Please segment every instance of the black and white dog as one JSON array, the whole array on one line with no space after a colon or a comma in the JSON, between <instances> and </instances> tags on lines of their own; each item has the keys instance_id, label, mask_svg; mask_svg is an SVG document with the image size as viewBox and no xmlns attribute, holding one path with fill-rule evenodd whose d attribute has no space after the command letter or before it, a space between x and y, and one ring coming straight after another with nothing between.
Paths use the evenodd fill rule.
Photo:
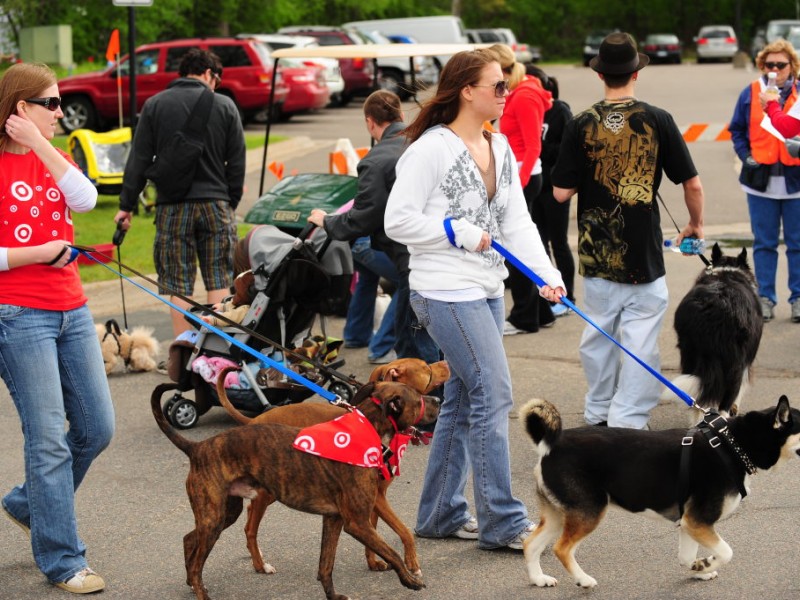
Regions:
<instances>
[{"instance_id":1,"label":"black and white dog","mask_svg":"<svg viewBox=\"0 0 800 600\"><path fill-rule=\"evenodd\" d=\"M711 265L700 274L695 283L680 303L675 313L674 324L680 352L681 374L672 383L694 398L699 407L717 411L724 415L735 415L748 386L752 364L755 359L762 335L763 323L755 278L748 264L746 248L736 257L724 255L718 244L713 244ZM666 389L661 399L677 397Z\"/></svg>"},{"instance_id":2,"label":"black and white dog","mask_svg":"<svg viewBox=\"0 0 800 600\"><path fill-rule=\"evenodd\" d=\"M748 488L751 473L758 469L766 470L793 455L800 455L800 411L791 408L786 397L782 395L775 408L751 412L727 420L730 442L726 439L715 448L700 431L690 435L683 429L652 431L587 426L562 431L561 418L555 407L545 400L532 400L523 407L521 415L526 431L538 447L539 461L534 471L540 519L538 527L524 542L524 552L530 581L537 586L555 586L558 580L543 573L540 564L540 555L548 544L559 538L552 550L580 587L593 588L598 582L581 569L574 556L577 545L598 526L611 504L633 513L656 513L680 525L678 558L681 565L690 569L694 578L705 580L716 578L718 568L731 560L733 550L714 530L714 524L734 511ZM682 453L687 437L693 441L689 458L682 469ZM713 555L697 558L698 546L707 547Z\"/></svg>"}]
</instances>

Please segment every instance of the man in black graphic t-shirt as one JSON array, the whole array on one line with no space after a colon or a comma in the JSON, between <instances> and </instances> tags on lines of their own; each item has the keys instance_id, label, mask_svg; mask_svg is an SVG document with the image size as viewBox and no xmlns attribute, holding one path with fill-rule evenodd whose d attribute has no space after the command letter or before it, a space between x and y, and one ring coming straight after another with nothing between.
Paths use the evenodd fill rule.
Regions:
<instances>
[{"instance_id":1,"label":"man in black graphic t-shirt","mask_svg":"<svg viewBox=\"0 0 800 600\"><path fill-rule=\"evenodd\" d=\"M627 33L613 33L606 37L597 56L590 65L604 83L605 98L577 116L567 125L552 176L555 198L562 203L578 192L579 271L584 277L585 313L651 367L659 369L658 335L668 305L659 210L656 197L663 173L674 183L682 185L690 220L679 236L703 237L703 189L688 149L672 117L666 111L637 100L634 93L638 72L649 63L647 56L637 53L635 43ZM630 358L620 356L621 351L591 326L587 326L581 341L581 358L588 383L585 412L586 423L637 428L645 428L660 391L660 383Z\"/></svg>"}]
</instances>

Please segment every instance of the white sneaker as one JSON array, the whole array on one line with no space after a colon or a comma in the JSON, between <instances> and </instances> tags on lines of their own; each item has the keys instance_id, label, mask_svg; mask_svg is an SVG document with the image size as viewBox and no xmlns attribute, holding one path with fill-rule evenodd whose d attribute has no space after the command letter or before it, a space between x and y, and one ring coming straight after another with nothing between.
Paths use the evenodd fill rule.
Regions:
<instances>
[{"instance_id":1,"label":"white sneaker","mask_svg":"<svg viewBox=\"0 0 800 600\"><path fill-rule=\"evenodd\" d=\"M551 310L555 318L571 315L572 310L564 304L560 303L551 306Z\"/></svg>"},{"instance_id":2,"label":"white sneaker","mask_svg":"<svg viewBox=\"0 0 800 600\"><path fill-rule=\"evenodd\" d=\"M67 581L55 584L58 588L77 594L86 594L95 592L105 589L105 581L91 569L87 567L80 571Z\"/></svg>"},{"instance_id":3,"label":"white sneaker","mask_svg":"<svg viewBox=\"0 0 800 600\"><path fill-rule=\"evenodd\" d=\"M478 539L479 535L478 523L476 517L470 517L470 519L454 532L450 537L468 540L474 540Z\"/></svg>"},{"instance_id":4,"label":"white sneaker","mask_svg":"<svg viewBox=\"0 0 800 600\"><path fill-rule=\"evenodd\" d=\"M525 334L530 332L520 329L516 327L507 320L504 322L503 333L504 336L511 336L519 334Z\"/></svg>"},{"instance_id":5,"label":"white sneaker","mask_svg":"<svg viewBox=\"0 0 800 600\"><path fill-rule=\"evenodd\" d=\"M387 364L397 359L396 351L392 349L382 356L378 357L368 357L368 362L372 364Z\"/></svg>"},{"instance_id":6,"label":"white sneaker","mask_svg":"<svg viewBox=\"0 0 800 600\"><path fill-rule=\"evenodd\" d=\"M523 542L536 528L538 524L531 522L514 538L507 544L507 548L514 550L523 550Z\"/></svg>"}]
</instances>

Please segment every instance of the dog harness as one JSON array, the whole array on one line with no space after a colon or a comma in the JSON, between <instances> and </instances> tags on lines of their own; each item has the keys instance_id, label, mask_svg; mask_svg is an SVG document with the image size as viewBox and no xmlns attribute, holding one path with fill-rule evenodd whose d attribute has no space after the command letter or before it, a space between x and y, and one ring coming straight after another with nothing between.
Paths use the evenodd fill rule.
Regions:
<instances>
[{"instance_id":1,"label":"dog harness","mask_svg":"<svg viewBox=\"0 0 800 600\"><path fill-rule=\"evenodd\" d=\"M744 481L733 460L733 454L738 458L745 471L749 475L756 473L757 469L749 457L733 438L728 427L727 420L717 412L709 411L705 415L702 421L688 430L682 441L682 448L680 464L678 493L679 514L682 518L685 503L688 499L690 494L690 477L691 449L698 433L702 433L707 440L711 448L717 449L724 445L719 455L728 474L736 483L742 499L747 496L747 491L744 485Z\"/></svg>"}]
</instances>

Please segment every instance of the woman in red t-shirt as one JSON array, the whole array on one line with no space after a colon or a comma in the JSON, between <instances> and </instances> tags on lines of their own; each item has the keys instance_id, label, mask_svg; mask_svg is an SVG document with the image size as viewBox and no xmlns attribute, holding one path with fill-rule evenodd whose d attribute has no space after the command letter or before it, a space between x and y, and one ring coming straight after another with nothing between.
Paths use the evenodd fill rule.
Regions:
<instances>
[{"instance_id":1,"label":"woman in red t-shirt","mask_svg":"<svg viewBox=\"0 0 800 600\"><path fill-rule=\"evenodd\" d=\"M69 244L74 240L71 212L85 212L94 208L98 192L64 153L51 146L58 118L63 117L55 74L47 65L22 63L11 66L0 80L0 372L20 417L24 438L25 480L2 498L3 513L29 535L36 564L53 585L76 594L102 590L105 581L88 567L84 545L77 533L74 494L95 457L109 444L114 430L114 413L98 340Z\"/></svg>"}]
</instances>

